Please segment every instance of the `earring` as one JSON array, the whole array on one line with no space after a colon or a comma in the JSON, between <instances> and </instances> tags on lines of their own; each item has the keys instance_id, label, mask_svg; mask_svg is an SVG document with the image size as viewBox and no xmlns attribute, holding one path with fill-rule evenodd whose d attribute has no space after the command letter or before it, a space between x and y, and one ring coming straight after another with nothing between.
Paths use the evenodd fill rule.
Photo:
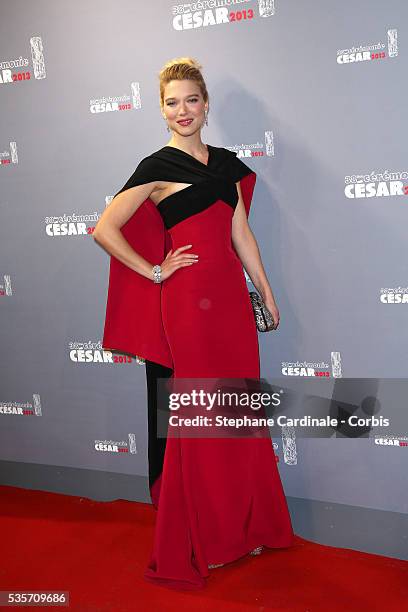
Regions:
<instances>
[{"instance_id":1,"label":"earring","mask_svg":"<svg viewBox=\"0 0 408 612\"><path fill-rule=\"evenodd\" d=\"M166 123L166 127L168 132L170 132L170 129L167 122ZM166 122L166 117L164 117L163 118Z\"/></svg>"},{"instance_id":2,"label":"earring","mask_svg":"<svg viewBox=\"0 0 408 612\"><path fill-rule=\"evenodd\" d=\"M205 123L207 127L208 125L208 111L205 111Z\"/></svg>"}]
</instances>

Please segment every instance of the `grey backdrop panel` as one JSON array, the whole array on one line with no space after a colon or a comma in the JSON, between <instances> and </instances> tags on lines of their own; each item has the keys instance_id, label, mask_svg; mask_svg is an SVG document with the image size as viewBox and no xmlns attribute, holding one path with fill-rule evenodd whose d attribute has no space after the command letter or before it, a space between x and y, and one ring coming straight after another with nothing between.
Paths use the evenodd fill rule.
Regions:
<instances>
[{"instance_id":1,"label":"grey backdrop panel","mask_svg":"<svg viewBox=\"0 0 408 612\"><path fill-rule=\"evenodd\" d=\"M406 183L407 5L403 0L343 3L328 1L244 2L229 6L230 21L189 28L187 15L180 30L172 2L90 1L69 4L40 0L33 4L17 0L0 9L1 115L0 275L1 341L0 438L1 482L110 499L148 500L146 395L144 365L135 360L103 364L100 347L105 311L109 257L91 238L92 228L113 194L123 185L141 158L164 145L170 139L160 112L157 73L166 60L188 54L202 62L210 96L209 126L203 129L203 141L253 155L243 160L259 174L250 219L282 317L279 332L260 336L263 377L283 377L285 363L326 363L321 370L338 377L406 378L407 304L380 300L382 288L404 287L407 271L405 248L408 214L403 195L350 198L345 194L346 178L385 173L386 190L394 178ZM297 440L297 463L286 463L282 440L276 440L279 466L297 532L322 542L405 557L406 458L405 429L393 433L401 446L375 445L373 440ZM369 61L337 62L338 50L377 44L381 57ZM73 222L78 235L48 235L46 217L84 216L85 221ZM128 96L129 110L91 113L91 99ZM10 68L18 80L7 83L7 62L27 58L27 66ZM124 452L96 450L97 441L117 443ZM77 361L77 346L89 347L90 361ZM364 190L367 178L352 178L352 193ZM351 520L364 527L349 537ZM387 537L378 535L378 522L384 527Z\"/></svg>"}]
</instances>

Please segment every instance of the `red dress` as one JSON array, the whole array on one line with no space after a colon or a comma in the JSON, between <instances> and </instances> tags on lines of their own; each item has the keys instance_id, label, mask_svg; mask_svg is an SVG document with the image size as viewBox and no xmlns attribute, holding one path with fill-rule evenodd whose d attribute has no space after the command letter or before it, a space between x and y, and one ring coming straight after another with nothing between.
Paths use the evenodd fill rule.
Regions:
<instances>
[{"instance_id":1,"label":"red dress","mask_svg":"<svg viewBox=\"0 0 408 612\"><path fill-rule=\"evenodd\" d=\"M207 166L179 149L167 146L142 161L123 189L154 180L190 183L188 187L167 197L156 206L148 199L121 230L135 250L152 263L160 263L169 249L192 243L190 251L199 255L199 262L179 269L159 286L112 259L103 346L127 351L172 369L173 378L217 378L260 379L258 336L243 269L231 240L232 219L238 198L235 182L239 182L248 216L257 175L231 152L223 148L208 146L210 154ZM226 563L241 557L260 545L272 548L293 546L293 531L270 437L252 438L192 438L168 435L162 472L151 488L152 499L158 510L153 549L145 574L146 580L177 589L199 589L204 587L209 564ZM147 222L152 233L145 242ZM135 323L135 300L143 300L138 303Z\"/></svg>"}]
</instances>

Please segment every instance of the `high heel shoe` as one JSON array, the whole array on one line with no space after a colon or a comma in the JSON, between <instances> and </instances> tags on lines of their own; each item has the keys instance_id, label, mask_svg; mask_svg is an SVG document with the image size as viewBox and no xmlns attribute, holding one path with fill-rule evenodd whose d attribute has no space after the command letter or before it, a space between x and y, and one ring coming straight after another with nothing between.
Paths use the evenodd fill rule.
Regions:
<instances>
[{"instance_id":1,"label":"high heel shoe","mask_svg":"<svg viewBox=\"0 0 408 612\"><path fill-rule=\"evenodd\" d=\"M261 554L264 549L264 546L262 545L258 547L249 552L249 555L253 556L257 556ZM221 564L209 564L208 567L210 569L218 568L224 566L225 564L223 563L219 563Z\"/></svg>"}]
</instances>

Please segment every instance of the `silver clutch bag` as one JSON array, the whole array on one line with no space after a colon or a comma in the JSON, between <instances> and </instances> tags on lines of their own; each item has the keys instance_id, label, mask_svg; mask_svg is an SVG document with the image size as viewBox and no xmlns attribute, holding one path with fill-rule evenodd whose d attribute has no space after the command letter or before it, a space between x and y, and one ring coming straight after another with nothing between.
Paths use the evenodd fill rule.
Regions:
<instances>
[{"instance_id":1,"label":"silver clutch bag","mask_svg":"<svg viewBox=\"0 0 408 612\"><path fill-rule=\"evenodd\" d=\"M275 323L272 315L269 310L266 306L261 296L257 292L251 291L249 294L251 301L255 318L256 326L259 332L264 332L271 331L275 329Z\"/></svg>"}]
</instances>

